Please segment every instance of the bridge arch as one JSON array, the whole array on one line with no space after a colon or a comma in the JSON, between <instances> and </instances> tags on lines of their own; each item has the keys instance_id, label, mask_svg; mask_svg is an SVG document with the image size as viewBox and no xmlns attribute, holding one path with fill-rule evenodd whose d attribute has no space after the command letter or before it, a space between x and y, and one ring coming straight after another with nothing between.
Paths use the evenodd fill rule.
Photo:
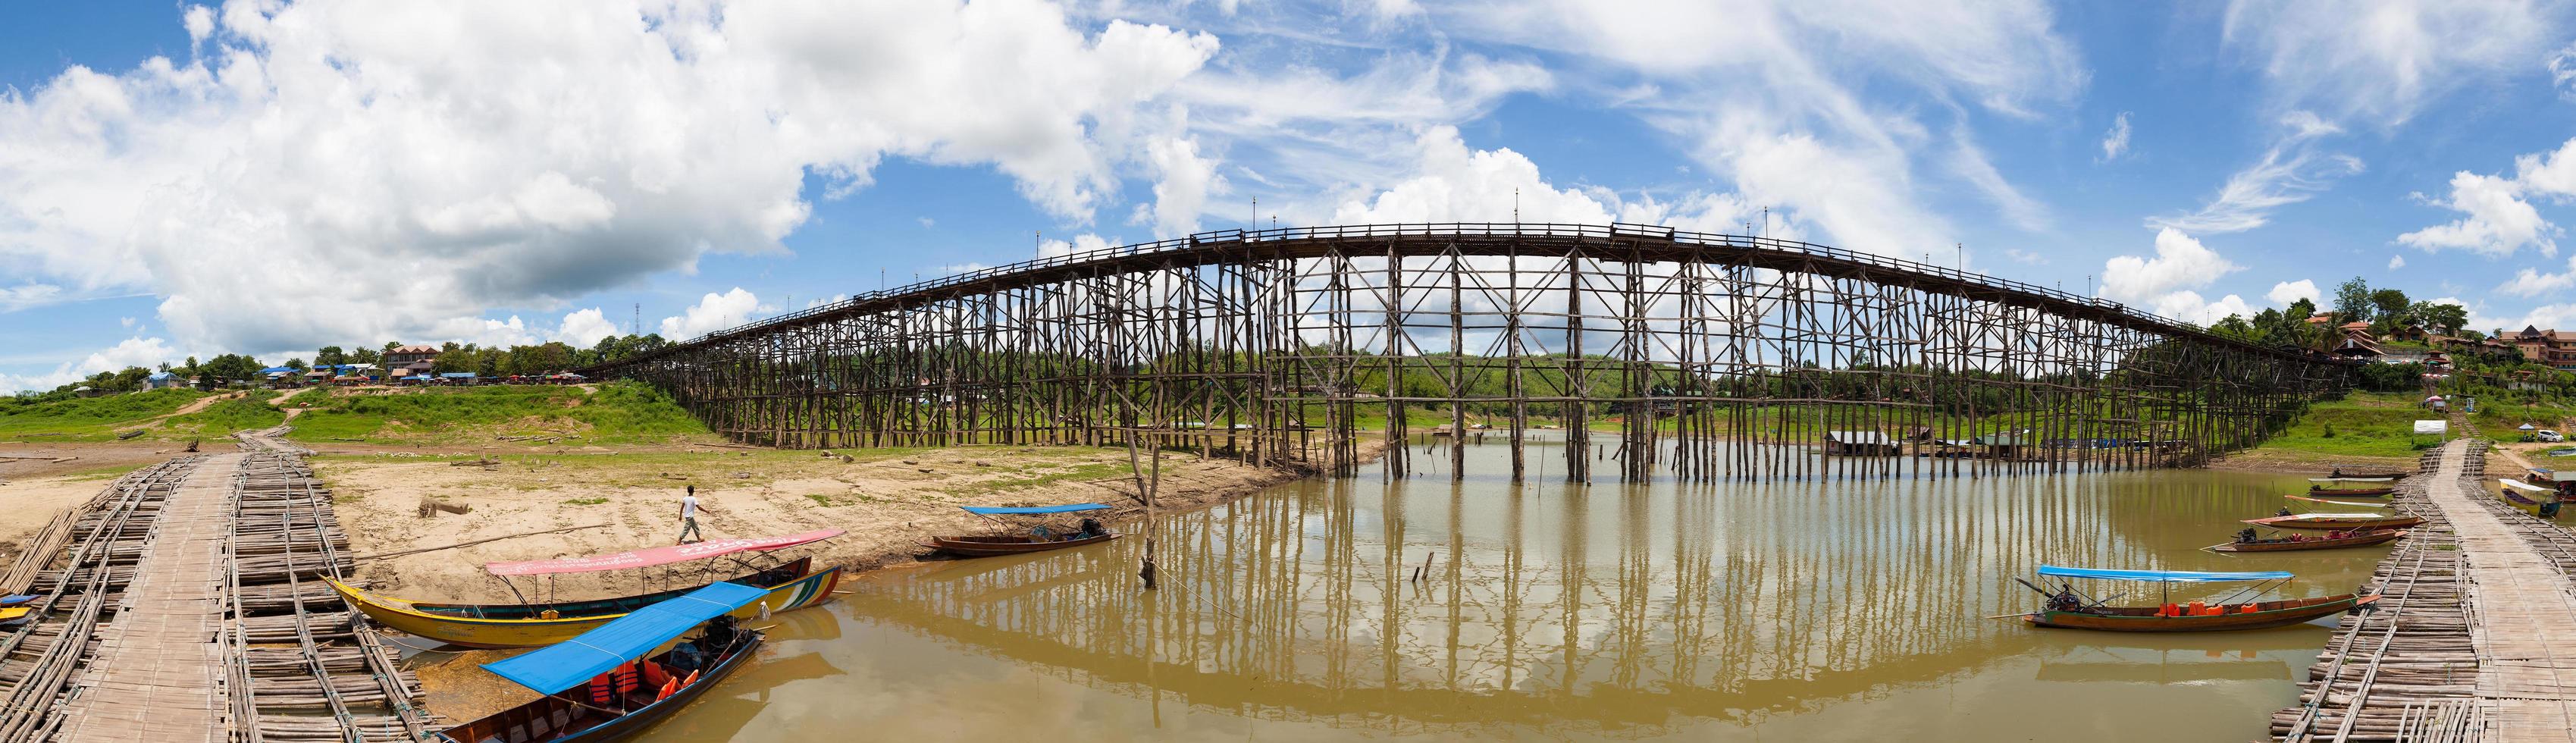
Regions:
<instances>
[{"instance_id":1,"label":"bridge arch","mask_svg":"<svg viewBox=\"0 0 2576 743\"><path fill-rule=\"evenodd\" d=\"M1354 473L1372 432L1390 441L1497 439L1511 448L1511 476L1527 477L1534 447L1556 459L1537 468L1580 481L1601 461L1633 480L1662 472L1687 479L2084 469L2196 464L2274 433L2313 399L2342 391L2351 365L2315 352L2259 346L2099 299L1953 269L1807 243L1638 225L1423 224L1222 231L1053 257L922 282L729 329L585 370L657 384L727 437L783 447L1108 444L1133 438L1252 461ZM1450 445L1444 458L1389 446L1386 470L1399 476L1426 468L1463 476L1465 449Z\"/></svg>"}]
</instances>

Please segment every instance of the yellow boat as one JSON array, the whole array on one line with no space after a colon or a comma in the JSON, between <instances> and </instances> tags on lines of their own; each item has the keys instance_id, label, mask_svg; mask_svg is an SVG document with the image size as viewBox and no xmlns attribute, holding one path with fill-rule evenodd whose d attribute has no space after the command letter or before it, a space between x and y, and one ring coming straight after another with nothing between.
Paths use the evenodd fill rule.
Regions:
<instances>
[{"instance_id":1,"label":"yellow boat","mask_svg":"<svg viewBox=\"0 0 2576 743\"><path fill-rule=\"evenodd\" d=\"M542 646L560 643L623 616L626 612L531 618L480 618L427 612L415 609L412 602L374 595L331 579L330 584L347 602L381 624L406 633L464 647L497 648ZM834 567L771 587L763 598L731 613L738 618L752 618L764 611L781 612L817 605L829 599L840 577L840 568Z\"/></svg>"}]
</instances>

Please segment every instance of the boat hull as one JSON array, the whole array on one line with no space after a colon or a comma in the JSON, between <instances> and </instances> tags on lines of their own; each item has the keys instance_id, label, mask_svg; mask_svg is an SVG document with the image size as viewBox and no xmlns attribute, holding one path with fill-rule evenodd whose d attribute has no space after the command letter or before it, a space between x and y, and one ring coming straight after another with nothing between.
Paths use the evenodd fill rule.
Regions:
<instances>
[{"instance_id":1,"label":"boat hull","mask_svg":"<svg viewBox=\"0 0 2576 743\"><path fill-rule=\"evenodd\" d=\"M2337 539L2321 539L2243 543L2237 542L2215 545L2210 549L2221 552L2269 552L2335 549L2367 546L2381 544L2404 536L2409 532L2401 529L2386 529L2355 536Z\"/></svg>"},{"instance_id":2,"label":"boat hull","mask_svg":"<svg viewBox=\"0 0 2576 743\"><path fill-rule=\"evenodd\" d=\"M376 622L406 633L454 645L475 648L504 648L542 646L562 642L621 617L624 613L546 618L491 619L442 615L411 609L406 602L372 595L332 580L333 589ZM783 612L817 605L829 599L840 578L840 568L834 567L770 588L767 596L730 614L738 618L755 618L765 606L769 612Z\"/></svg>"},{"instance_id":3,"label":"boat hull","mask_svg":"<svg viewBox=\"0 0 2576 743\"><path fill-rule=\"evenodd\" d=\"M2353 610L2376 601L2377 597L2347 594L2319 598L2257 603L2256 613L2231 612L2217 615L2157 617L2153 607L2110 607L2083 612L2040 611L2025 616L2025 621L2035 627L2127 632L2197 632L2263 629L2293 625Z\"/></svg>"},{"instance_id":4,"label":"boat hull","mask_svg":"<svg viewBox=\"0 0 2576 743\"><path fill-rule=\"evenodd\" d=\"M703 586L692 587L599 600L529 604L449 604L422 602L408 602L412 609L431 614L490 619L520 619L540 617L544 611L553 610L559 616L587 616L628 613L687 593ZM775 567L721 581L759 587L772 588L811 574L812 556L798 558Z\"/></svg>"},{"instance_id":5,"label":"boat hull","mask_svg":"<svg viewBox=\"0 0 2576 743\"><path fill-rule=\"evenodd\" d=\"M2245 520L2241 523L2280 529L2325 530L2364 528L2405 528L2423 524L2423 518L2412 516L2388 516L2390 517L2358 518L2299 519L2287 517L2275 517Z\"/></svg>"},{"instance_id":6,"label":"boat hull","mask_svg":"<svg viewBox=\"0 0 2576 743\"><path fill-rule=\"evenodd\" d=\"M2308 496L2321 498L2336 497L2348 498L2355 497L2377 497L2391 495L2394 489L2390 487L2380 487L2376 488L2363 488L2341 489L2311 488L2308 492Z\"/></svg>"},{"instance_id":7,"label":"boat hull","mask_svg":"<svg viewBox=\"0 0 2576 743\"><path fill-rule=\"evenodd\" d=\"M745 631L741 636L747 638L701 672L698 681L674 691L672 695L617 716L554 696L543 697L520 706L443 730L437 736L455 743L524 740L554 743L595 743L627 739L674 715L752 659L765 638L759 631ZM657 663L668 657L667 653L653 658ZM533 733L541 723L546 733Z\"/></svg>"},{"instance_id":8,"label":"boat hull","mask_svg":"<svg viewBox=\"0 0 2576 743\"><path fill-rule=\"evenodd\" d=\"M1115 533L1081 539L1044 541L1000 541L991 537L934 537L929 545L943 552L966 557L979 557L1034 553L1091 545L1113 540L1121 536Z\"/></svg>"}]
</instances>

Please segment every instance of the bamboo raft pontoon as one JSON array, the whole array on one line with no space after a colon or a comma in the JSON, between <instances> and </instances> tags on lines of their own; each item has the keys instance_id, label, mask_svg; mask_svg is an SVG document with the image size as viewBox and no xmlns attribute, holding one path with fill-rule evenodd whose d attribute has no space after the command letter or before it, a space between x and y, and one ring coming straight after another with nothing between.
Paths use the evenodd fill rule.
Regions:
<instances>
[{"instance_id":1,"label":"bamboo raft pontoon","mask_svg":"<svg viewBox=\"0 0 2576 743\"><path fill-rule=\"evenodd\" d=\"M318 579L345 576L353 563L328 497L294 449L268 432L242 436L241 453L182 457L127 475L86 503L54 518L0 578L0 592L33 594L31 620L0 631L0 743L55 739L165 741L386 743L426 739L432 722L419 707L420 686L370 628Z\"/></svg>"},{"instance_id":2,"label":"bamboo raft pontoon","mask_svg":"<svg viewBox=\"0 0 2576 743\"><path fill-rule=\"evenodd\" d=\"M2280 741L2415 741L2453 743L2473 741L2568 740L2576 737L2576 687L2559 680L2576 676L2560 666L2567 658L2552 650L2576 639L2576 597L2569 596L2567 568L2576 564L2576 536L2512 510L2483 491L2485 444L2456 440L2424 457L2422 477L2401 481L2395 499L2427 521L2381 562L2375 575L2383 597L2376 611L2347 617L2303 683L2300 705L2273 713L2270 733Z\"/></svg>"}]
</instances>

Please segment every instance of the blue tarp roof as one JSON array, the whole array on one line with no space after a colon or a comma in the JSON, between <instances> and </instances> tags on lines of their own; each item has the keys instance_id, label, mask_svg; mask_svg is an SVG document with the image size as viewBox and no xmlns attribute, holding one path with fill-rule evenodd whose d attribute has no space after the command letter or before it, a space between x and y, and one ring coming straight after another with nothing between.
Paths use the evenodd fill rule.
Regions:
<instances>
[{"instance_id":1,"label":"blue tarp roof","mask_svg":"<svg viewBox=\"0 0 2576 743\"><path fill-rule=\"evenodd\" d=\"M477 375L472 372L452 372L450 373L441 373L440 376L446 378L473 378Z\"/></svg>"},{"instance_id":2,"label":"blue tarp roof","mask_svg":"<svg viewBox=\"0 0 2576 743\"><path fill-rule=\"evenodd\" d=\"M2281 571L2243 572L2211 572L2120 570L2040 566L2037 571L2039 575L2055 577L2069 577L2158 582L2220 582L2288 579L2294 577L2292 573Z\"/></svg>"},{"instance_id":3,"label":"blue tarp roof","mask_svg":"<svg viewBox=\"0 0 2576 743\"><path fill-rule=\"evenodd\" d=\"M487 670L530 689L549 695L575 687L628 661L648 655L663 644L717 616L726 614L766 595L768 590L731 583L714 583L684 595L637 610L563 642L482 666Z\"/></svg>"},{"instance_id":4,"label":"blue tarp roof","mask_svg":"<svg viewBox=\"0 0 2576 743\"><path fill-rule=\"evenodd\" d=\"M265 374L269 374L285 372L291 372L298 371L290 367L279 366L261 369L260 373Z\"/></svg>"},{"instance_id":5,"label":"blue tarp roof","mask_svg":"<svg viewBox=\"0 0 2576 743\"><path fill-rule=\"evenodd\" d=\"M1108 509L1112 506L1098 503L1085 503L1049 506L1029 507L978 507L966 506L960 508L971 513L990 515L1016 514L1020 515L1076 512Z\"/></svg>"}]
</instances>

